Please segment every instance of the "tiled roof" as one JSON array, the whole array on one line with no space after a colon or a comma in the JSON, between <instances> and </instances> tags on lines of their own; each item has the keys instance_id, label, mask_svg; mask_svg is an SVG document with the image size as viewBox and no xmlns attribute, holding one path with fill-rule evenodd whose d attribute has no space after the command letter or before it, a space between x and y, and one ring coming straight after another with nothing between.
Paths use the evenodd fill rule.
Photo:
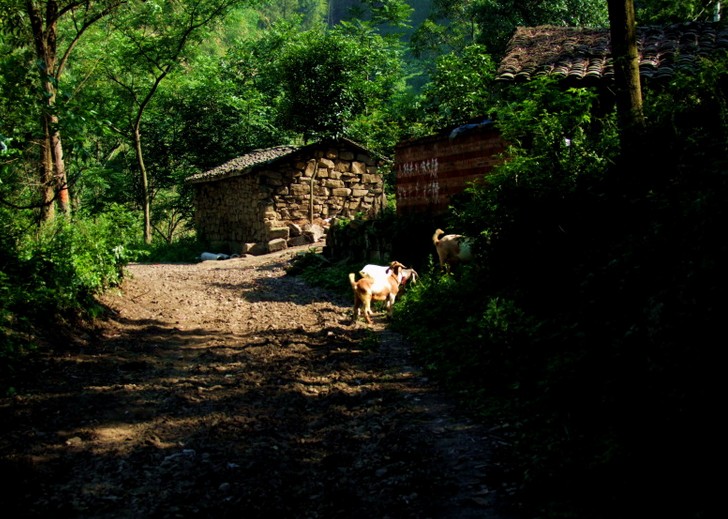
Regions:
<instances>
[{"instance_id":1,"label":"tiled roof","mask_svg":"<svg viewBox=\"0 0 728 519\"><path fill-rule=\"evenodd\" d=\"M255 150L245 155L238 157L211 170L193 175L185 180L190 183L194 183L205 182L231 176L234 174L241 174L245 173L254 167L277 160L296 151L300 147L289 145L283 145L270 148Z\"/></svg>"},{"instance_id":2,"label":"tiled roof","mask_svg":"<svg viewBox=\"0 0 728 519\"><path fill-rule=\"evenodd\" d=\"M501 60L496 79L507 81L525 81L544 74L566 79L598 82L613 79L614 71L611 54L609 29L595 29L551 26L518 27L510 41L505 57ZM692 69L700 58L709 56L720 50L728 50L728 26L712 22L692 22L661 27L649 26L636 28L641 77L656 79L671 77L676 71Z\"/></svg>"},{"instance_id":3,"label":"tiled roof","mask_svg":"<svg viewBox=\"0 0 728 519\"><path fill-rule=\"evenodd\" d=\"M258 149L231 160L211 170L193 175L184 180L189 183L199 183L218 180L225 178L247 174L257 167L277 161L296 152L305 153L309 150L323 146L340 145L366 154L380 160L385 159L376 153L367 149L356 142L344 137L336 139L327 139L303 146L289 145L282 145L264 149Z\"/></svg>"}]
</instances>

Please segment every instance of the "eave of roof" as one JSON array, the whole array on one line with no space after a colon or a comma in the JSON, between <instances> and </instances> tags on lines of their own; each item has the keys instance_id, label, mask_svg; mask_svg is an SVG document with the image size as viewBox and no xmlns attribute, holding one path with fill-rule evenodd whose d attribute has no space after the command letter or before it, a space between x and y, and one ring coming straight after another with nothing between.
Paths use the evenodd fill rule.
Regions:
<instances>
[{"instance_id":1,"label":"eave of roof","mask_svg":"<svg viewBox=\"0 0 728 519\"><path fill-rule=\"evenodd\" d=\"M231 160L217 167L205 172L198 173L187 178L185 182L192 183L196 183L207 182L246 174L254 168L269 163L276 161L297 151L300 147L289 145L283 145L270 148L254 150L249 153Z\"/></svg>"},{"instance_id":2,"label":"eave of roof","mask_svg":"<svg viewBox=\"0 0 728 519\"><path fill-rule=\"evenodd\" d=\"M496 131L495 122L487 117L477 117L456 125L451 125L440 129L434 133L425 136L414 138L404 139L397 143L395 149L405 148L411 146L440 141L446 137L451 140L464 135L467 135L473 132Z\"/></svg>"},{"instance_id":3,"label":"eave of roof","mask_svg":"<svg viewBox=\"0 0 728 519\"><path fill-rule=\"evenodd\" d=\"M328 139L303 146L284 145L263 149L258 149L236 158L208 171L199 173L186 178L185 182L194 184L207 182L244 175L261 166L275 162L295 153L304 153L308 150L332 143ZM375 154L361 145L347 138L340 138L335 141L343 143L361 152L374 156Z\"/></svg>"},{"instance_id":4,"label":"eave of roof","mask_svg":"<svg viewBox=\"0 0 728 519\"><path fill-rule=\"evenodd\" d=\"M579 80L610 81L615 76L611 52L609 29L580 28L549 26L533 27L518 27L510 41L507 51L499 66L496 78L503 81L525 81L541 76L550 76L562 79ZM658 79L672 77L675 72L693 69L701 58L710 56L721 50L728 50L728 26L714 22L691 22L660 27L648 26L637 28L637 41L640 64L640 73L643 78Z\"/></svg>"}]
</instances>

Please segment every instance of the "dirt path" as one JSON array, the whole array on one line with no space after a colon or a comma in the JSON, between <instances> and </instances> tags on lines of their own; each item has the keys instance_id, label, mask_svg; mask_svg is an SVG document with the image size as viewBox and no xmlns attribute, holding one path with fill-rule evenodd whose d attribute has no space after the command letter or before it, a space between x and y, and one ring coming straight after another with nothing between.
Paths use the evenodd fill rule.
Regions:
<instances>
[{"instance_id":1,"label":"dirt path","mask_svg":"<svg viewBox=\"0 0 728 519\"><path fill-rule=\"evenodd\" d=\"M16 381L17 396L0 399L0 472L11 478L0 494L7 517L162 518L185 517L386 518L501 518L495 508L497 489L487 455L496 438L458 416L411 362L407 344L385 327L381 315L374 326L351 322L351 301L310 287L284 270L296 249L273 255L187 265L131 265L123 287L102 297L114 314L95 336L86 337L56 353L42 356Z\"/></svg>"}]
</instances>

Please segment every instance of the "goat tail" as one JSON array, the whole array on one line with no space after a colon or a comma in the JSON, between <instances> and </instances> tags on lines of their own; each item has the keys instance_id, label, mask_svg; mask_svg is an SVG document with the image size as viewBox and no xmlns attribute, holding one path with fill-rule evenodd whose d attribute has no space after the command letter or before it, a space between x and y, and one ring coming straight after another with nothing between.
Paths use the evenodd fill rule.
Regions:
<instances>
[{"instance_id":1,"label":"goat tail","mask_svg":"<svg viewBox=\"0 0 728 519\"><path fill-rule=\"evenodd\" d=\"M352 288L356 290L357 286L356 279L355 280L356 275L354 273L350 273L348 277Z\"/></svg>"},{"instance_id":2,"label":"goat tail","mask_svg":"<svg viewBox=\"0 0 728 519\"><path fill-rule=\"evenodd\" d=\"M432 240L434 245L437 246L440 240L439 239L440 235L444 234L444 231L439 228L438 228L433 235Z\"/></svg>"}]
</instances>

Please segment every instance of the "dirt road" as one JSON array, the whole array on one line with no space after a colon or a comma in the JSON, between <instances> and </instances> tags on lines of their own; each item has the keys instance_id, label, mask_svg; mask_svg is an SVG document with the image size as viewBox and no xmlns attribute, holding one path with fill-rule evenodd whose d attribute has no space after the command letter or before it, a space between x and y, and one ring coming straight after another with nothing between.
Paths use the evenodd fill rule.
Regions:
<instances>
[{"instance_id":1,"label":"dirt road","mask_svg":"<svg viewBox=\"0 0 728 519\"><path fill-rule=\"evenodd\" d=\"M301 279L285 275L285 268L297 249L271 255L185 265L130 265L124 285L101 298L113 313L97 331L40 356L13 380L17 395L0 398L0 472L11 480L2 486L4 517L163 518L183 517L386 518L502 518L494 506L499 489L488 454L496 438L456 414L450 403L431 386L411 360L408 345L386 327L381 314L373 326L351 322L351 301L308 286Z\"/></svg>"}]
</instances>

